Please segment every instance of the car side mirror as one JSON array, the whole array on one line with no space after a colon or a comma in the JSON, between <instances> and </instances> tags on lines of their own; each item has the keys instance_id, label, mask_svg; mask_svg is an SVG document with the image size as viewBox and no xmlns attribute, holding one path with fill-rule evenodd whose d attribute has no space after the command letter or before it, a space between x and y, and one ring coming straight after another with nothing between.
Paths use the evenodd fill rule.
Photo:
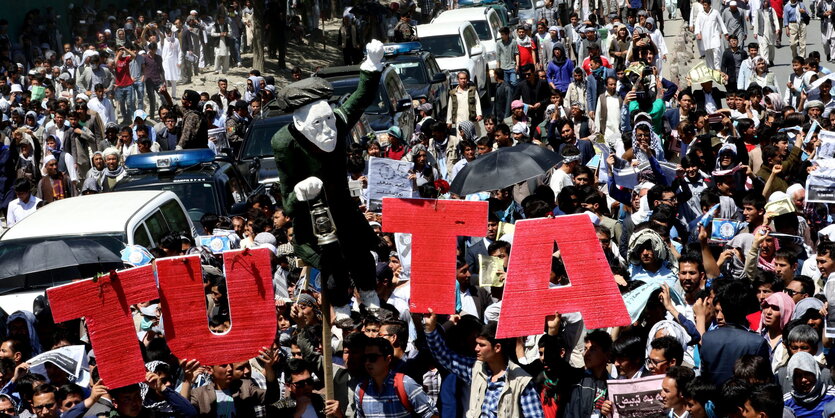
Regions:
<instances>
[{"instance_id":1,"label":"car side mirror","mask_svg":"<svg viewBox=\"0 0 835 418\"><path fill-rule=\"evenodd\" d=\"M477 46L473 46L470 51L470 55L473 56L481 55L483 51L482 47L479 45L475 45Z\"/></svg>"},{"instance_id":2,"label":"car side mirror","mask_svg":"<svg viewBox=\"0 0 835 418\"><path fill-rule=\"evenodd\" d=\"M408 98L403 98L405 99L400 99L397 103L396 110L397 112L401 112L410 109L412 106L412 99Z\"/></svg>"},{"instance_id":3,"label":"car side mirror","mask_svg":"<svg viewBox=\"0 0 835 418\"><path fill-rule=\"evenodd\" d=\"M448 77L444 72L438 72L437 74L436 72L432 79L432 84L441 83L447 81Z\"/></svg>"},{"instance_id":4,"label":"car side mirror","mask_svg":"<svg viewBox=\"0 0 835 418\"><path fill-rule=\"evenodd\" d=\"M517 17L513 17L508 21L508 25L511 26L515 26L519 24L519 18Z\"/></svg>"},{"instance_id":5,"label":"car side mirror","mask_svg":"<svg viewBox=\"0 0 835 418\"><path fill-rule=\"evenodd\" d=\"M538 8L543 8L544 6L544 1L540 1L542 0L538 1L537 0L535 7Z\"/></svg>"}]
</instances>

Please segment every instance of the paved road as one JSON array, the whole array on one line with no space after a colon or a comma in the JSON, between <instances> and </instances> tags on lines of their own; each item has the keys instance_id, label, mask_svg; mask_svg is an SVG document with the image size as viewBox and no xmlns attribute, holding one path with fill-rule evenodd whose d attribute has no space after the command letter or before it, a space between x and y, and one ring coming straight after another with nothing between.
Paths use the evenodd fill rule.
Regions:
<instances>
[{"instance_id":1,"label":"paved road","mask_svg":"<svg viewBox=\"0 0 835 418\"><path fill-rule=\"evenodd\" d=\"M791 72L791 63L792 59L791 52L789 45L788 37L784 35L782 39L783 46L777 49L775 64L770 70L776 74L776 80L782 91L786 83ZM835 69L835 63L828 63L822 47L821 39L820 20L812 20L807 27L806 52L807 56L811 51L815 50L820 52L822 57L822 65L830 69ZM676 19L671 21L665 21L665 40L669 49L673 49L673 44L675 40L675 36L679 35L684 29L684 22L680 19ZM669 77L670 65L665 65L664 71L665 77ZM694 61L686 68L681 70L681 74L686 74L687 70L698 61ZM750 34L746 44L753 41ZM749 26L749 34L752 32Z\"/></svg>"}]
</instances>

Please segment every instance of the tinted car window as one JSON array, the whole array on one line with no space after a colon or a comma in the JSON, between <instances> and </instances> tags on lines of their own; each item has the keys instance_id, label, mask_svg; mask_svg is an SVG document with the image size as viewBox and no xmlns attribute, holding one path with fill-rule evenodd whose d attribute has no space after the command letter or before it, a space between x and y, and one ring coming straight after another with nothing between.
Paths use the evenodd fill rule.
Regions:
<instances>
[{"instance_id":1,"label":"tinted car window","mask_svg":"<svg viewBox=\"0 0 835 418\"><path fill-rule=\"evenodd\" d=\"M190 229L188 221L179 204L174 200L169 200L161 206L161 210L168 224L172 231L188 233Z\"/></svg>"},{"instance_id":2,"label":"tinted car window","mask_svg":"<svg viewBox=\"0 0 835 418\"><path fill-rule=\"evenodd\" d=\"M479 39L484 40L489 40L493 39L491 31L487 21L485 20L478 21L472 21L470 22L475 29L478 35Z\"/></svg>"},{"instance_id":3,"label":"tinted car window","mask_svg":"<svg viewBox=\"0 0 835 418\"><path fill-rule=\"evenodd\" d=\"M264 157L273 156L273 152L271 142L273 135L287 123L292 120L288 118L283 124L276 124L262 125L254 127L251 133L251 137L245 142L245 146L242 152L242 159L251 159L257 157Z\"/></svg>"},{"instance_id":4,"label":"tinted car window","mask_svg":"<svg viewBox=\"0 0 835 418\"><path fill-rule=\"evenodd\" d=\"M467 47L467 51L469 51L478 44L476 35L471 27L466 27L463 33L464 41Z\"/></svg>"},{"instance_id":5,"label":"tinted car window","mask_svg":"<svg viewBox=\"0 0 835 418\"><path fill-rule=\"evenodd\" d=\"M366 108L365 113L389 113L385 106L386 100L384 89L378 89L377 96L370 106ZM352 93L357 89L357 85L358 79L353 83L333 83L333 91L332 96L341 96Z\"/></svg>"},{"instance_id":6,"label":"tinted car window","mask_svg":"<svg viewBox=\"0 0 835 418\"><path fill-rule=\"evenodd\" d=\"M489 13L488 15L492 28L493 31L497 31L502 25L501 19L497 16L499 15L495 13ZM492 33L490 38L488 39L496 39L497 35L497 33Z\"/></svg>"},{"instance_id":7,"label":"tinted car window","mask_svg":"<svg viewBox=\"0 0 835 418\"><path fill-rule=\"evenodd\" d=\"M151 236L155 242L159 242L160 240L171 232L171 230L166 222L164 217L161 212L157 210L145 221Z\"/></svg>"},{"instance_id":8,"label":"tinted car window","mask_svg":"<svg viewBox=\"0 0 835 418\"><path fill-rule=\"evenodd\" d=\"M466 55L461 38L457 35L442 35L444 36L424 37L420 39L421 43L424 48L432 53L437 57L458 57Z\"/></svg>"},{"instance_id":9,"label":"tinted car window","mask_svg":"<svg viewBox=\"0 0 835 418\"><path fill-rule=\"evenodd\" d=\"M152 248L153 246L147 231L143 222L143 224L138 225L134 232L134 244L142 246L146 248Z\"/></svg>"},{"instance_id":10,"label":"tinted car window","mask_svg":"<svg viewBox=\"0 0 835 418\"><path fill-rule=\"evenodd\" d=\"M426 76L426 71L422 63L418 61L399 61L391 64L400 77L403 83L410 84L423 84L428 82Z\"/></svg>"}]
</instances>

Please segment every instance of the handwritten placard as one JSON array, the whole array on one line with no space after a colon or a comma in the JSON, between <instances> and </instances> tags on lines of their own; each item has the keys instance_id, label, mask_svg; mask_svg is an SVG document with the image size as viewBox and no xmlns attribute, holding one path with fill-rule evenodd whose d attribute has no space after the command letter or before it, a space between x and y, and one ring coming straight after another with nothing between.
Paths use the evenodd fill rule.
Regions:
<instances>
[{"instance_id":1,"label":"handwritten placard","mask_svg":"<svg viewBox=\"0 0 835 418\"><path fill-rule=\"evenodd\" d=\"M382 210L382 200L384 197L405 198L409 198L413 197L413 189L411 180L408 179L409 171L412 167L412 163L404 161L395 160L386 158L377 158L373 157L369 159L368 186L369 211L378 212Z\"/></svg>"},{"instance_id":2,"label":"handwritten placard","mask_svg":"<svg viewBox=\"0 0 835 418\"><path fill-rule=\"evenodd\" d=\"M666 375L658 375L638 379L616 380L608 380L608 398L613 404L613 418L652 417L667 417L666 409L661 398L661 384Z\"/></svg>"}]
</instances>

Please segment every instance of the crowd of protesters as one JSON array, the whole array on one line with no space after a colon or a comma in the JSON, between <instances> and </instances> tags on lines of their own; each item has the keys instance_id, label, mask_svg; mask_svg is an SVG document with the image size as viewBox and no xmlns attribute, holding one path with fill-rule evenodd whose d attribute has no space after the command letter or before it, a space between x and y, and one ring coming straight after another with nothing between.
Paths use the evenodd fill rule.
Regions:
<instances>
[{"instance_id":1,"label":"crowd of protesters","mask_svg":"<svg viewBox=\"0 0 835 418\"><path fill-rule=\"evenodd\" d=\"M324 324L320 296L294 246L294 220L283 211L279 188L246 198L246 211L234 217L206 214L199 225L207 235L216 230L234 231L235 247L270 249L278 326L273 344L248 361L214 366L175 357L166 344L159 300L133 306L134 320L148 375L145 383L115 389L99 379L92 351L86 376L75 376L47 361L44 373L33 372L26 361L43 352L90 342L82 319L54 324L48 306L9 313L0 330L0 415L28 417L135 416L601 417L615 414L607 382L663 375L659 396L669 417L830 417L835 414L832 341L826 329L828 279L835 270L835 234L828 203L806 202L806 180L817 170L831 169L832 154L822 156L823 133L834 129L831 71L821 65L820 51L805 51L805 4L792 0L778 10L769 3L705 1L678 5L713 76L679 86L661 76L668 55L661 28L677 10L660 2L568 2L557 0L539 11L534 24L499 30L494 97L482 96L466 71L457 73L442 115L424 98L415 98L416 125L410 138L399 125L347 149L347 177L368 187L368 158L407 160L416 197L488 201L488 236L459 239L454 294L456 315L410 314L410 286L393 233L383 233L380 213L364 215L376 233L376 291L382 306L371 310L355 302L351 324ZM8 228L46 204L79 195L109 192L125 175L124 158L137 153L202 148L238 151L250 123L276 95L275 78L252 69L244 92L220 78L214 91L175 90L201 71L227 72L252 44L252 2L231 1L216 9L130 10L73 7L73 38L64 44L51 10L27 13L19 40L6 35L10 22L0 21L0 200ZM629 307L631 326L587 330L579 313L556 312L543 320L543 333L515 339L495 338L502 297L501 280L482 285L479 260L495 256L503 270L512 251L514 221L585 213L590 218L612 274ZM450 193L450 184L469 163L520 144L534 144L559 154L562 162L535 178L504 188L459 197ZM360 13L369 6L345 9L338 43L347 64L360 63L363 45L371 39L416 40L414 27L450 4L392 2L381 14ZM220 334L233 326L221 257L197 245L191 236L175 232L147 251L154 257L201 255L209 327ZM332 14L331 2L296 0L266 3L266 48L282 60L288 36L303 39ZM778 81L768 68L777 58L772 45L784 25L791 36L793 75ZM553 288L571 284L557 247L550 265ZM810 9L833 38L831 0L823 0ZM324 363L334 363L334 400L323 397ZM355 200L362 210L368 207L365 190ZM744 43L749 30L760 35L759 42ZM332 340L322 341L322 327L332 327ZM333 358L324 358L322 346L331 346Z\"/></svg>"}]
</instances>

